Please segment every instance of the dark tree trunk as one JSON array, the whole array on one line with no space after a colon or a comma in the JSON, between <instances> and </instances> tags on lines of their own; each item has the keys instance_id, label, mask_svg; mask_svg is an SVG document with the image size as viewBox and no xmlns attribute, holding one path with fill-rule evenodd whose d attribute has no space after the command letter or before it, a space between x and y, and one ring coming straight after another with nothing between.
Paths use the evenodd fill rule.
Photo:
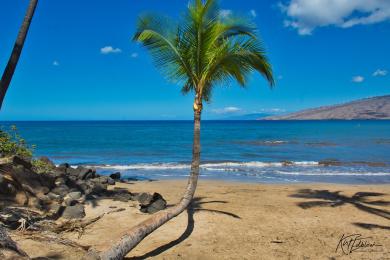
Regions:
<instances>
[{"instance_id":1,"label":"dark tree trunk","mask_svg":"<svg viewBox=\"0 0 390 260\"><path fill-rule=\"evenodd\" d=\"M30 0L30 2L22 25L20 29L15 43L10 57L6 67L3 73L0 83L0 110L1 110L4 99L9 86L13 76L15 70L20 56L22 51L25 40L30 26L32 18L34 14L38 1L39 0Z\"/></svg>"},{"instance_id":2,"label":"dark tree trunk","mask_svg":"<svg viewBox=\"0 0 390 260\"><path fill-rule=\"evenodd\" d=\"M14 252L20 256L18 257L28 257L26 253L21 249L18 246L11 238L7 233L6 229L2 226L0 224L0 258L3 257L2 254L1 250L8 250Z\"/></svg>"},{"instance_id":3,"label":"dark tree trunk","mask_svg":"<svg viewBox=\"0 0 390 260\"><path fill-rule=\"evenodd\" d=\"M193 199L197 184L199 174L200 156L200 133L201 111L201 105L198 105L199 109L194 109L194 125L193 148L191 171L186 190L180 202L175 206L155 214L150 218L135 226L128 231L120 240L120 241L111 246L108 250L101 252L95 252L91 251L87 257L87 259L118 260L122 259L137 245L146 237L161 226L184 211L189 205Z\"/></svg>"}]
</instances>

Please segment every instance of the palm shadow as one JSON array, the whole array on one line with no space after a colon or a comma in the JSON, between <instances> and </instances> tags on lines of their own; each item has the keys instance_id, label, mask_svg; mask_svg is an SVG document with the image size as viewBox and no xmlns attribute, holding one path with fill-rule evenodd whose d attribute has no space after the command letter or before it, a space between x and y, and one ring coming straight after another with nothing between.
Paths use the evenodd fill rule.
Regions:
<instances>
[{"instance_id":1,"label":"palm shadow","mask_svg":"<svg viewBox=\"0 0 390 260\"><path fill-rule=\"evenodd\" d=\"M354 225L361 228L370 230L377 229L390 230L390 226L387 226L375 224L365 223L357 222L352 224Z\"/></svg>"},{"instance_id":2,"label":"palm shadow","mask_svg":"<svg viewBox=\"0 0 390 260\"><path fill-rule=\"evenodd\" d=\"M374 206L382 206L382 207L390 205L390 201L380 200L369 200L370 197L378 197L386 195L382 193L370 192L358 192L351 196L341 194L340 195L341 191L336 191L332 192L328 190L323 190L301 189L295 194L289 196L296 198L312 199L316 199L316 200L301 202L297 203L298 206L304 209L315 207L335 207L342 206L347 204L355 206L356 208L365 212L371 214L387 219L390 219L390 211L373 207Z\"/></svg>"},{"instance_id":3,"label":"palm shadow","mask_svg":"<svg viewBox=\"0 0 390 260\"><path fill-rule=\"evenodd\" d=\"M216 201L218 200L210 201L202 201L205 197L197 197L192 200L190 205L187 209L187 215L188 217L187 222L187 226L184 232L180 236L180 237L145 254L140 256L130 257L124 259L131 260L139 260L157 256L162 253L171 248L179 244L188 238L192 233L194 229L195 224L194 217L195 212L199 211L203 211L215 213L220 214L238 219L242 219L237 215L229 212L217 210L209 209L202 208L202 205L206 204L215 203L225 204L229 202L223 201Z\"/></svg>"}]
</instances>

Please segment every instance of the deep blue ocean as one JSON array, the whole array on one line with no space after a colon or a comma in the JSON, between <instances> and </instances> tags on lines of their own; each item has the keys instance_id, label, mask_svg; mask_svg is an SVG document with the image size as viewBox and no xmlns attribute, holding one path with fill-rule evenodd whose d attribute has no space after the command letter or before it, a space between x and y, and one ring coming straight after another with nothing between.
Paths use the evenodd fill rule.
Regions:
<instances>
[{"instance_id":1,"label":"deep blue ocean","mask_svg":"<svg viewBox=\"0 0 390 260\"><path fill-rule=\"evenodd\" d=\"M202 151L201 174L203 179L219 179L252 182L282 183L299 182L372 183L390 183L390 121L202 121L201 142ZM101 173L120 171L123 176L144 179L184 178L188 175L192 149L193 121L78 121L64 122L2 122L3 130L7 130L14 123L28 143L36 145L35 156L49 156L57 164L67 162L73 165L86 165L94 167ZM332 166L324 166L324 161L333 161Z\"/></svg>"}]
</instances>

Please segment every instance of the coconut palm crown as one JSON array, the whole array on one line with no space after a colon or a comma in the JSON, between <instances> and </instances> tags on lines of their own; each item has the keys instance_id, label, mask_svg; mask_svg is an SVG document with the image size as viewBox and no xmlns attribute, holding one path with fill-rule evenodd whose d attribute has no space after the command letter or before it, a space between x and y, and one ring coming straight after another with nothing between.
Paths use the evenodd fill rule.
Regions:
<instances>
[{"instance_id":1,"label":"coconut palm crown","mask_svg":"<svg viewBox=\"0 0 390 260\"><path fill-rule=\"evenodd\" d=\"M182 93L194 91L196 98L193 108L201 111L202 100L209 101L213 87L227 84L229 80L234 79L243 87L247 85L249 73L257 71L266 78L272 88L274 81L271 67L266 56L262 42L257 34L255 25L246 18L229 15L223 15L215 0L195 0L189 4L187 13L179 23L175 22L168 18L154 15L144 15L140 17L134 39L148 49L157 66L169 80L183 84Z\"/></svg>"}]
</instances>

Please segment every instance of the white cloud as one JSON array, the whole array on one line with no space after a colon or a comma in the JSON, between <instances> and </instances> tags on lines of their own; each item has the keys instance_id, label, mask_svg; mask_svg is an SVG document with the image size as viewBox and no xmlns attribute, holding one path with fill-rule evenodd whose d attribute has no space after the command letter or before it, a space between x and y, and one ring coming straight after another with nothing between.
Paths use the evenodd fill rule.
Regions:
<instances>
[{"instance_id":1,"label":"white cloud","mask_svg":"<svg viewBox=\"0 0 390 260\"><path fill-rule=\"evenodd\" d=\"M279 7L284 14L288 15L283 25L296 29L300 35L308 35L312 34L313 30L318 27L331 26L331 25L343 28L347 28L358 25L372 24L390 20L390 0L288 0L288 3L279 3Z\"/></svg>"},{"instance_id":2,"label":"white cloud","mask_svg":"<svg viewBox=\"0 0 390 260\"><path fill-rule=\"evenodd\" d=\"M265 108L252 112L255 113L281 113L286 112L286 110L281 108Z\"/></svg>"},{"instance_id":3,"label":"white cloud","mask_svg":"<svg viewBox=\"0 0 390 260\"><path fill-rule=\"evenodd\" d=\"M251 16L255 18L257 15L256 10L252 9L250 11Z\"/></svg>"},{"instance_id":4,"label":"white cloud","mask_svg":"<svg viewBox=\"0 0 390 260\"><path fill-rule=\"evenodd\" d=\"M356 83L360 83L364 81L364 77L362 76L354 76L352 79L352 81Z\"/></svg>"},{"instance_id":5,"label":"white cloud","mask_svg":"<svg viewBox=\"0 0 390 260\"><path fill-rule=\"evenodd\" d=\"M222 9L219 11L219 15L223 18L226 18L230 16L231 14L232 16L232 10L226 9Z\"/></svg>"},{"instance_id":6,"label":"white cloud","mask_svg":"<svg viewBox=\"0 0 390 260\"><path fill-rule=\"evenodd\" d=\"M54 66L59 66L60 65L58 61L56 60L54 60L52 64Z\"/></svg>"},{"instance_id":7,"label":"white cloud","mask_svg":"<svg viewBox=\"0 0 390 260\"><path fill-rule=\"evenodd\" d=\"M137 58L138 57L138 53L136 52L135 52L131 54L132 59L133 58Z\"/></svg>"},{"instance_id":8,"label":"white cloud","mask_svg":"<svg viewBox=\"0 0 390 260\"><path fill-rule=\"evenodd\" d=\"M101 54L119 53L123 51L122 50L118 48L114 48L111 46L106 46L100 49Z\"/></svg>"},{"instance_id":9,"label":"white cloud","mask_svg":"<svg viewBox=\"0 0 390 260\"><path fill-rule=\"evenodd\" d=\"M227 107L217 109L213 109L212 112L216 114L225 114L236 113L242 111L242 109L237 107L231 106Z\"/></svg>"},{"instance_id":10,"label":"white cloud","mask_svg":"<svg viewBox=\"0 0 390 260\"><path fill-rule=\"evenodd\" d=\"M383 69L377 69L372 75L375 77L382 76L386 76L388 73L388 71Z\"/></svg>"}]
</instances>

